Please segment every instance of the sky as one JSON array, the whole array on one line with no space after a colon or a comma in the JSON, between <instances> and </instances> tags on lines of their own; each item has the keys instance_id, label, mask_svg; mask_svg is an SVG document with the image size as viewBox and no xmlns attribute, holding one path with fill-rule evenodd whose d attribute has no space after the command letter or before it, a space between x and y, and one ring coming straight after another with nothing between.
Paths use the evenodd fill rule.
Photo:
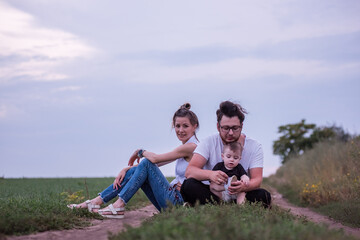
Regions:
<instances>
[{"instance_id":1,"label":"sky","mask_svg":"<svg viewBox=\"0 0 360 240\"><path fill-rule=\"evenodd\" d=\"M280 125L299 122L303 119L319 126L337 124L353 135L360 133L360 18L360 1L351 0L227 1L200 0L196 1L126 1L94 0L90 1L36 0L0 0L0 176L5 178L40 177L113 177L126 165L131 154L139 147L157 153L169 152L180 144L171 125L173 113L185 102L190 102L200 121L200 128L197 135L200 140L216 132L216 111L221 101L229 100L239 103L249 112L245 119L243 133L261 143L264 150L264 177L274 173L281 164L280 158L272 154L272 144L279 136L277 130ZM166 176L174 176L174 163L160 168Z\"/></svg>"}]
</instances>

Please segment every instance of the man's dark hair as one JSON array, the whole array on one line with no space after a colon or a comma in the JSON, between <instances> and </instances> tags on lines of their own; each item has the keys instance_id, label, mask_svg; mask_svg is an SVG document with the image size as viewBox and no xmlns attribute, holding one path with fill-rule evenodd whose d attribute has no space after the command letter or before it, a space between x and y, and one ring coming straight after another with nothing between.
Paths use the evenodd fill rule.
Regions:
<instances>
[{"instance_id":1,"label":"man's dark hair","mask_svg":"<svg viewBox=\"0 0 360 240\"><path fill-rule=\"evenodd\" d=\"M221 103L220 104L219 108L216 112L217 116L217 121L219 124L221 120L224 115L230 118L236 116L237 116L242 124L245 119L245 114L247 114L247 111L238 104L234 103L230 101L225 101Z\"/></svg>"}]
</instances>

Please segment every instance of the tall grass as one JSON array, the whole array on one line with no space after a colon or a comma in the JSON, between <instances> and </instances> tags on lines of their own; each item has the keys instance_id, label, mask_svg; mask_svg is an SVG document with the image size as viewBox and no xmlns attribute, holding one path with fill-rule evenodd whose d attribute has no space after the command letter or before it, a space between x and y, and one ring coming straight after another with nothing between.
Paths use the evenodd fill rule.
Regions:
<instances>
[{"instance_id":1,"label":"tall grass","mask_svg":"<svg viewBox=\"0 0 360 240\"><path fill-rule=\"evenodd\" d=\"M302 156L291 159L278 169L275 175L269 177L270 183L276 185L279 190L294 202L307 206L313 207L326 212L333 217L340 219L334 215L342 216L348 213L349 224L355 226L360 226L360 175L359 171L360 167L360 139L355 139L347 143L341 142L323 142L318 144L312 149L305 152ZM337 214L330 213L333 209L329 207L331 205L338 207ZM339 208L339 203L343 206Z\"/></svg>"},{"instance_id":2,"label":"tall grass","mask_svg":"<svg viewBox=\"0 0 360 240\"><path fill-rule=\"evenodd\" d=\"M69 209L65 206L70 202L75 203L79 203L89 198L96 197L99 192L113 182L113 178L92 178L88 179L80 178L52 179L25 179L0 179L0 234L12 235L24 234L41 231L67 229L86 226L90 223L87 220L94 218L101 218L101 215L90 213L85 209L73 210ZM149 202L143 192L139 191L129 203L127 208L130 209L147 205Z\"/></svg>"},{"instance_id":3,"label":"tall grass","mask_svg":"<svg viewBox=\"0 0 360 240\"><path fill-rule=\"evenodd\" d=\"M247 204L240 206L235 204L225 205L205 205L192 208L185 208L181 207L173 208L155 216L151 219L143 223L140 230L135 228L130 228L125 232L115 235L110 236L109 240L158 239L156 240L169 239L176 240L176 239L199 240L240 239L263 240L273 239L280 240L284 239L289 240L294 239L326 239L330 240L347 239L354 239L346 236L339 231L330 230L325 227L309 222L304 219L298 219L286 212L274 207L270 210L266 209L259 205L251 205Z\"/></svg>"}]
</instances>

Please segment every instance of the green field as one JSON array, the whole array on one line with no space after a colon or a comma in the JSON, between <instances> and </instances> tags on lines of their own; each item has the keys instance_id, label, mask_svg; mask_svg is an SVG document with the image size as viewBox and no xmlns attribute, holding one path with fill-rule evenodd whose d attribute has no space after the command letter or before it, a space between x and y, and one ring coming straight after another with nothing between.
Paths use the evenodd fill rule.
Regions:
<instances>
[{"instance_id":1,"label":"green field","mask_svg":"<svg viewBox=\"0 0 360 240\"><path fill-rule=\"evenodd\" d=\"M81 227L89 225L89 219L98 218L102 218L97 214L89 213L86 209L72 210L65 207L69 203L78 203L90 198L96 197L99 192L108 186L113 182L114 178L86 178L46 179L0 179L0 234L11 235L28 234L28 233L51 230L69 229L76 227ZM142 207L150 204L142 190L138 192L128 204L126 209L132 209Z\"/></svg>"}]
</instances>

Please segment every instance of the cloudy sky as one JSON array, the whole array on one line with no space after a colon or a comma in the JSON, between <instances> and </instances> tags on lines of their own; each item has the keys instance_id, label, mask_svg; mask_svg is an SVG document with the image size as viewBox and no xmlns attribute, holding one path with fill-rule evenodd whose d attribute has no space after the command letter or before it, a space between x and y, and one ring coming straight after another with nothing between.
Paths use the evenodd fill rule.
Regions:
<instances>
[{"instance_id":1,"label":"cloudy sky","mask_svg":"<svg viewBox=\"0 0 360 240\"><path fill-rule=\"evenodd\" d=\"M244 134L262 143L265 155L264 176L274 173L280 165L280 159L272 154L272 142L278 138L277 129L280 125L298 122L302 119L320 126L337 124L353 134L360 134L360 43L360 1L355 0L225 1L116 1L0 0L0 177L93 177L114 176L126 164L131 153L140 147L159 153L169 151L180 144L171 128L171 119L174 112L183 102L190 102L200 121L199 139L216 132L216 110L221 101L230 100L238 102L249 111L244 126ZM174 175L174 165L161 168L167 177Z\"/></svg>"}]
</instances>

